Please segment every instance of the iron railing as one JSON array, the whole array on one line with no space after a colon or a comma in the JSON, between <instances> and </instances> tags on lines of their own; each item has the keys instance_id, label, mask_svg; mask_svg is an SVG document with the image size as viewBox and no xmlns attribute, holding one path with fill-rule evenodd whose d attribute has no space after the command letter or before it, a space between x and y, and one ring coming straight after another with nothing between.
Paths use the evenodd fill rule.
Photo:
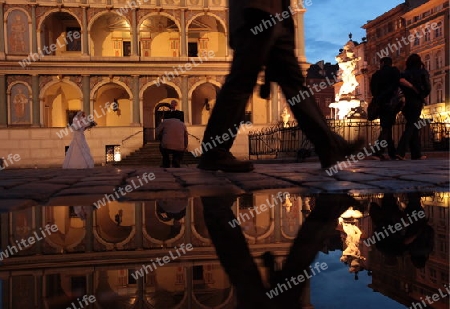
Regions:
<instances>
[{"instance_id":1,"label":"iron railing","mask_svg":"<svg viewBox=\"0 0 450 309\"><path fill-rule=\"evenodd\" d=\"M283 154L290 153L294 154L300 161L314 152L314 147L299 128L295 122L290 122L286 128L282 123L256 131L249 132L249 156L251 160L255 155L258 160L261 157L269 157L276 158ZM349 141L353 141L360 137L364 138L367 144L373 144L378 138L380 131L379 123L363 120L327 120L329 127ZM420 130L421 143L423 151L442 150L449 150L450 127L450 123L427 123ZM404 120L400 118L393 127L393 138L397 145L403 132L405 124Z\"/></svg>"}]
</instances>

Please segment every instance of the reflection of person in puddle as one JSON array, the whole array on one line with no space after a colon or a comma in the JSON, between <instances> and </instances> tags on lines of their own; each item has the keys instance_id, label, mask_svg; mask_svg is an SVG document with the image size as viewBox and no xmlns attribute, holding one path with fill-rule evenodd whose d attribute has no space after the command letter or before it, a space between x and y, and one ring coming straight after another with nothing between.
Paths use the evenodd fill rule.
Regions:
<instances>
[{"instance_id":1,"label":"reflection of person in puddle","mask_svg":"<svg viewBox=\"0 0 450 309\"><path fill-rule=\"evenodd\" d=\"M272 299L266 294L280 284L285 285L290 278L304 273L314 260L317 254L323 247L324 241L332 235L336 227L338 218L349 206L354 205L356 201L350 197L342 194L338 195L324 194L317 197L314 209L302 225L281 270L274 271L274 256L269 251L264 254L265 265L269 270L268 283L263 283L262 277L251 253L241 228L232 226L228 223L237 220L231 208L236 199L232 196L212 197L202 197L204 220L220 261L231 282L236 289L238 304L236 308L241 309L281 309L300 308L299 296L305 286L306 281L301 282L296 285L292 284L290 288Z\"/></svg>"},{"instance_id":2,"label":"reflection of person in puddle","mask_svg":"<svg viewBox=\"0 0 450 309\"><path fill-rule=\"evenodd\" d=\"M419 193L408 193L407 196L408 201L404 210L400 208L393 194L384 194L381 204L381 206L375 203L371 203L369 212L375 228L373 233L381 233L385 234L389 225L393 226L401 222L402 229L389 234L385 237L378 237L381 239L375 243L376 248L385 256L385 265L394 267L397 263L397 256L400 256L407 252L410 254L411 261L414 266L418 268L423 268L430 254L433 250L434 236L434 231L432 227L427 224L428 220L424 215L424 211L421 205ZM423 214L423 216L416 216L417 213Z\"/></svg>"},{"instance_id":3,"label":"reflection of person in puddle","mask_svg":"<svg viewBox=\"0 0 450 309\"><path fill-rule=\"evenodd\" d=\"M167 224L170 224L171 228L171 235L174 236L178 235L181 229L181 220L185 217L186 213L186 208L188 204L188 199L184 198L173 198L171 199L158 200L157 203L156 213L159 220Z\"/></svg>"},{"instance_id":4,"label":"reflection of person in puddle","mask_svg":"<svg viewBox=\"0 0 450 309\"><path fill-rule=\"evenodd\" d=\"M93 208L90 206L73 206L73 209L75 213L81 220L85 221L87 217L89 211L88 208Z\"/></svg>"}]
</instances>

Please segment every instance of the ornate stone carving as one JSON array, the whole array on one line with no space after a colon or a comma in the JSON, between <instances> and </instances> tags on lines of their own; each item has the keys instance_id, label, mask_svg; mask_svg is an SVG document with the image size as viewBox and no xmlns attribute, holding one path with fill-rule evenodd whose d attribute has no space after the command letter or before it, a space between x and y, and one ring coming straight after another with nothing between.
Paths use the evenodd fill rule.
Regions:
<instances>
[{"instance_id":1,"label":"ornate stone carving","mask_svg":"<svg viewBox=\"0 0 450 309\"><path fill-rule=\"evenodd\" d=\"M44 75L46 76L40 76L39 79L39 88L41 89L47 84L53 80L53 77L49 75Z\"/></svg>"},{"instance_id":2,"label":"ornate stone carving","mask_svg":"<svg viewBox=\"0 0 450 309\"><path fill-rule=\"evenodd\" d=\"M206 79L204 77L196 76L194 77L189 77L188 82L188 87L190 90L193 86L195 84L202 80L206 82Z\"/></svg>"},{"instance_id":3,"label":"ornate stone carving","mask_svg":"<svg viewBox=\"0 0 450 309\"><path fill-rule=\"evenodd\" d=\"M87 11L87 16L88 22L87 20L88 24L94 16L100 12L105 11L105 9L95 8L89 8Z\"/></svg>"},{"instance_id":4,"label":"ornate stone carving","mask_svg":"<svg viewBox=\"0 0 450 309\"><path fill-rule=\"evenodd\" d=\"M179 10L172 9L174 10L170 10L170 15L179 22L180 22L181 18L181 11Z\"/></svg>"},{"instance_id":5,"label":"ornate stone carving","mask_svg":"<svg viewBox=\"0 0 450 309\"><path fill-rule=\"evenodd\" d=\"M216 76L216 81L218 82L222 85L225 83L226 75L219 75L221 76Z\"/></svg>"},{"instance_id":6,"label":"ornate stone carving","mask_svg":"<svg viewBox=\"0 0 450 309\"><path fill-rule=\"evenodd\" d=\"M225 11L214 11L213 13L217 16L221 18L221 20L225 22L225 24L227 20L227 16Z\"/></svg>"},{"instance_id":7,"label":"ornate stone carving","mask_svg":"<svg viewBox=\"0 0 450 309\"><path fill-rule=\"evenodd\" d=\"M181 79L180 77L176 77L170 80L170 81L178 87L182 88L181 87Z\"/></svg>"},{"instance_id":8,"label":"ornate stone carving","mask_svg":"<svg viewBox=\"0 0 450 309\"><path fill-rule=\"evenodd\" d=\"M200 11L196 11L190 10L186 12L186 22L190 21L193 17L202 12Z\"/></svg>"},{"instance_id":9,"label":"ornate stone carving","mask_svg":"<svg viewBox=\"0 0 450 309\"><path fill-rule=\"evenodd\" d=\"M82 85L82 76L70 76L69 79L71 81L74 83L81 89Z\"/></svg>"},{"instance_id":10,"label":"ornate stone carving","mask_svg":"<svg viewBox=\"0 0 450 309\"><path fill-rule=\"evenodd\" d=\"M36 25L38 25L40 24L42 19L44 18L44 14L48 12L49 10L49 8L47 7L37 6L36 9Z\"/></svg>"},{"instance_id":11,"label":"ornate stone carving","mask_svg":"<svg viewBox=\"0 0 450 309\"><path fill-rule=\"evenodd\" d=\"M139 9L137 13L137 17L138 23L141 23L143 18L150 13L155 12L156 12L156 10L146 9Z\"/></svg>"},{"instance_id":12,"label":"ornate stone carving","mask_svg":"<svg viewBox=\"0 0 450 309\"><path fill-rule=\"evenodd\" d=\"M124 83L125 84L131 89L132 85L132 77L126 76L120 76L117 80Z\"/></svg>"},{"instance_id":13,"label":"ornate stone carving","mask_svg":"<svg viewBox=\"0 0 450 309\"><path fill-rule=\"evenodd\" d=\"M97 76L91 76L90 79L90 89L93 89L102 79L101 77Z\"/></svg>"},{"instance_id":14,"label":"ornate stone carving","mask_svg":"<svg viewBox=\"0 0 450 309\"><path fill-rule=\"evenodd\" d=\"M31 84L31 76L19 75L12 75L14 76L9 75L7 78L7 83L8 85L12 83L12 82L16 82L19 81L24 82L28 84Z\"/></svg>"},{"instance_id":15,"label":"ornate stone carving","mask_svg":"<svg viewBox=\"0 0 450 309\"><path fill-rule=\"evenodd\" d=\"M83 9L79 7L67 7L66 9L71 12L75 16L79 19L80 23L82 23ZM81 24L80 25L81 27Z\"/></svg>"}]
</instances>

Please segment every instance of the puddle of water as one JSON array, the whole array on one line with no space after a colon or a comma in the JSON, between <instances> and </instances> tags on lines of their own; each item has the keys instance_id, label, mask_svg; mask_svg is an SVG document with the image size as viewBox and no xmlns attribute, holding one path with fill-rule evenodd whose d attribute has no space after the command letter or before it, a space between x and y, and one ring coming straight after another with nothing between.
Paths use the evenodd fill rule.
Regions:
<instances>
[{"instance_id":1,"label":"puddle of water","mask_svg":"<svg viewBox=\"0 0 450 309\"><path fill-rule=\"evenodd\" d=\"M300 308L293 305L298 299L305 309L311 304L316 308L405 308L448 308L450 296L449 277L449 193L359 194L337 194L303 195L292 192L273 190L238 196L191 198L169 198L152 201L127 203L111 202L99 208L81 205L32 207L1 214L1 290L2 308L86 308L90 305L104 308L235 308L238 303L244 308Z\"/></svg>"}]
</instances>

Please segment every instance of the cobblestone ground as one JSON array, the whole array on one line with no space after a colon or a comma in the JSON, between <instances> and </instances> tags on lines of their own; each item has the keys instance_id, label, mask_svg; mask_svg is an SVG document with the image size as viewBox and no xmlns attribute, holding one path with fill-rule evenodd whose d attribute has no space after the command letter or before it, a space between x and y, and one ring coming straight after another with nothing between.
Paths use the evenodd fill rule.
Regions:
<instances>
[{"instance_id":1,"label":"cobblestone ground","mask_svg":"<svg viewBox=\"0 0 450 309\"><path fill-rule=\"evenodd\" d=\"M291 193L305 194L326 193L354 193L363 194L392 192L397 193L415 191L434 191L445 192L449 191L449 159L431 159L422 161L361 161L341 170L331 176L316 163L266 164L255 165L255 170L250 173L237 173L205 172L193 167L169 169L141 166L124 168L108 166L84 170L64 170L60 168L36 169L7 169L0 171L0 210L25 207L36 205L89 205L109 195L111 199L122 201L143 201L171 197L185 197L235 195L273 189L277 191L284 189Z\"/></svg>"}]
</instances>

